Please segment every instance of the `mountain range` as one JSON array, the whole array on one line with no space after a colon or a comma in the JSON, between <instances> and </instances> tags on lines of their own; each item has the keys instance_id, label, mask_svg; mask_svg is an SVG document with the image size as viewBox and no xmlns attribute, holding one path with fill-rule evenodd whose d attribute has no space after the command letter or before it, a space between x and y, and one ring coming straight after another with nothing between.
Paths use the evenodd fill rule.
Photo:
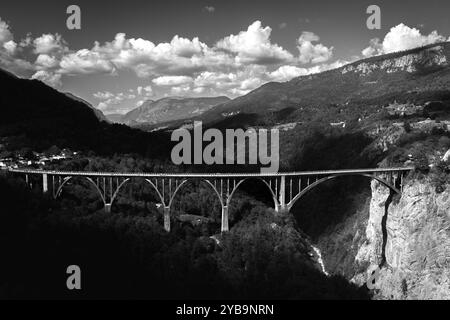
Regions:
<instances>
[{"instance_id":1,"label":"mountain range","mask_svg":"<svg viewBox=\"0 0 450 320\"><path fill-rule=\"evenodd\" d=\"M175 128L195 120L201 120L211 126L224 127L267 125L307 122L318 120L329 123L334 122L364 119L383 110L387 106L395 102L424 103L428 101L450 101L450 43L446 42L406 51L374 57L358 61L330 71L295 78L285 83L268 83L245 95L232 100L225 97L197 98L165 98L155 101L148 100L142 105L122 116L117 115L110 121L129 124L149 131L159 127ZM111 139L119 132L133 137L138 133L107 122L105 116L84 100L69 93L61 93L37 80L20 79L8 72L0 70L0 86L2 90L0 94L0 136L8 135L30 139L42 138L47 144L61 144L65 141L77 141L76 145L90 144L96 139L96 145L104 145L100 139ZM141 135L140 139L147 139ZM130 144L137 145L137 141Z\"/></svg>"},{"instance_id":2,"label":"mountain range","mask_svg":"<svg viewBox=\"0 0 450 320\"><path fill-rule=\"evenodd\" d=\"M412 101L424 99L430 99L430 95L450 91L450 42L431 45L407 51L372 57L349 64L339 68L316 74L298 77L284 83L268 83L245 95L219 105L196 118L208 122L220 122L229 118L242 119L251 114L254 122L267 120L268 116L274 121L308 121L314 118L330 115L336 120L343 117L364 117L372 105L382 106L395 101Z\"/></svg>"},{"instance_id":3,"label":"mountain range","mask_svg":"<svg viewBox=\"0 0 450 320\"><path fill-rule=\"evenodd\" d=\"M225 97L207 98L166 98L155 101L150 100L123 116L115 115L107 117L112 121L123 123L150 131L157 129L175 128L195 120L199 120L220 127L279 124L291 122L308 122L317 119L332 122L346 121L354 119L362 119L381 110L383 106L397 102L414 102L421 103L435 99L446 100L449 92L450 74L450 42L444 42L400 52L377 56L357 61L329 71L298 77L284 83L274 82L267 83L245 95L231 100Z\"/></svg>"},{"instance_id":4,"label":"mountain range","mask_svg":"<svg viewBox=\"0 0 450 320\"><path fill-rule=\"evenodd\" d=\"M208 97L192 98L172 97L160 99L156 101L150 100L145 101L142 105L132 110L120 117L116 115L108 116L111 121L132 125L147 124L149 125L187 119L201 114L212 109L216 106L224 103L230 101L229 97L222 96L218 97Z\"/></svg>"}]
</instances>

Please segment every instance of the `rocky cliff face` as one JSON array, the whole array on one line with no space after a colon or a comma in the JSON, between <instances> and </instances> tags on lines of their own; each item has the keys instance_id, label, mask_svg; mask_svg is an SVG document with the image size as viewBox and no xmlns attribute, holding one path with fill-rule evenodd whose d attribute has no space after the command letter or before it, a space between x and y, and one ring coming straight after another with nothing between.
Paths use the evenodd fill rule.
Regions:
<instances>
[{"instance_id":1,"label":"rocky cliff face","mask_svg":"<svg viewBox=\"0 0 450 320\"><path fill-rule=\"evenodd\" d=\"M445 48L443 45L438 45L419 51L415 51L408 54L390 59L385 59L377 61L365 62L358 63L345 66L342 70L342 74L350 72L356 72L363 75L369 74L375 71L383 71L389 73L404 71L410 73L416 72L424 68L439 67L444 67L448 65L448 61Z\"/></svg>"},{"instance_id":2,"label":"rocky cliff face","mask_svg":"<svg viewBox=\"0 0 450 320\"><path fill-rule=\"evenodd\" d=\"M450 185L447 184L443 192L438 193L430 177L419 179L414 179L404 185L402 196L390 196L390 190L376 182L372 182L372 195L368 220L366 230L366 241L360 245L355 258L355 265L366 266L365 270L355 275L352 280L360 285L364 285L371 276L376 279L373 282L375 297L382 299L450 299ZM379 271L372 273L377 267L380 266Z\"/></svg>"}]
</instances>

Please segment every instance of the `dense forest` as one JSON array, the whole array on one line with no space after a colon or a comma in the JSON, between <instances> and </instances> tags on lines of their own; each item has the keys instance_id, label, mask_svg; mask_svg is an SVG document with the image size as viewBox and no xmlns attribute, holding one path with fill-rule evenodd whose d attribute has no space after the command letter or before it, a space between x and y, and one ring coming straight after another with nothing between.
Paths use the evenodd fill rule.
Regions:
<instances>
[{"instance_id":1,"label":"dense forest","mask_svg":"<svg viewBox=\"0 0 450 320\"><path fill-rule=\"evenodd\" d=\"M5 263L1 265L0 296L8 298L62 297L67 298L217 298L336 299L340 298L359 299L370 298L367 289L355 287L342 277L324 275L311 253L310 238L298 225L294 214L278 216L272 208L271 199L263 185L252 180L245 183L233 199L230 211L230 233L220 235L220 206L216 197L205 183L198 181L186 185L176 197L172 210L172 229L169 234L163 230L162 213L156 206L157 200L153 191L140 180L131 182L122 190L109 215L105 213L97 193L84 180L76 180L66 186L61 198L55 201L42 195L38 183L31 191L19 177L6 175L1 177L2 210L1 223L2 250ZM343 155L347 153L336 141L346 140L360 147L353 152L359 152L371 142L358 134L320 129L317 125L311 125L297 149L285 163L293 170L307 167L314 163L315 168L342 166L347 159L340 156L319 161L317 155L334 145ZM53 169L72 170L142 172L155 172L187 170L212 170L215 168L181 168L172 166L166 161L148 158L138 153L118 154L106 157L89 150L76 158L54 165ZM65 268L71 264L78 264L83 271L83 289L78 293L68 291L65 286ZM204 217L200 224L192 217ZM333 221L324 219L324 228ZM246 172L252 168L240 168ZM26 272L32 266L33 272Z\"/></svg>"},{"instance_id":2,"label":"dense forest","mask_svg":"<svg viewBox=\"0 0 450 320\"><path fill-rule=\"evenodd\" d=\"M95 199L89 206L90 196L82 194L82 187L73 187L60 202L55 202L41 195L39 191L30 192L22 180L2 177L0 181L0 191L3 197L0 233L3 261L1 265L0 294L1 298L187 298L273 298L277 299L296 298L330 298L368 298L366 290L356 288L341 277L326 277L311 258L305 235L297 229L293 217L279 217L262 203L242 195L234 202L234 226L228 234L221 235L216 234L214 218L210 224L195 225L175 220L170 234L162 229L161 213L145 201L121 200L121 205L109 215L95 205ZM72 264L79 265L83 273L82 290L78 292L68 291L65 286L65 269ZM201 201L203 206L211 199L201 190L189 193L190 201L179 200L186 206L183 210L195 212L203 211L193 199ZM77 193L79 202L71 200L72 192ZM135 196L139 197L140 192L134 190Z\"/></svg>"},{"instance_id":3,"label":"dense forest","mask_svg":"<svg viewBox=\"0 0 450 320\"><path fill-rule=\"evenodd\" d=\"M232 201L230 213L230 233L220 235L220 205L208 186L200 181L188 184L176 198L172 211L172 230L169 234L163 230L162 213L156 206L157 200L152 190L139 179L126 186L113 206L112 214L106 214L95 190L82 180L73 182L66 187L60 200L55 201L42 195L38 186L30 190L20 178L2 174L0 182L2 205L0 240L4 259L1 267L0 296L4 298L187 298L194 298L329 299L366 299L370 297L366 288L357 288L341 276L325 277L311 254L310 242L344 219L355 200L352 190L361 195L370 191L367 178L342 178L319 187L293 208L290 215L278 216L273 209L267 190L255 180L245 184ZM371 140L357 131L329 129L312 123L300 136L290 157L284 161L286 169L295 170L371 166L384 156L372 150ZM90 152L75 159L54 165L54 169L73 170L143 172L182 170L163 161L152 160L138 154L125 154L106 157ZM78 264L83 272L83 289L79 292L68 291L65 286L65 268L72 264ZM399 161L398 154L411 151L417 141L417 136L411 144L406 139L397 155L393 152L392 161ZM423 138L429 144L448 144L440 132ZM205 218L199 223L193 223L199 216ZM322 154L333 154L329 158Z\"/></svg>"}]
</instances>

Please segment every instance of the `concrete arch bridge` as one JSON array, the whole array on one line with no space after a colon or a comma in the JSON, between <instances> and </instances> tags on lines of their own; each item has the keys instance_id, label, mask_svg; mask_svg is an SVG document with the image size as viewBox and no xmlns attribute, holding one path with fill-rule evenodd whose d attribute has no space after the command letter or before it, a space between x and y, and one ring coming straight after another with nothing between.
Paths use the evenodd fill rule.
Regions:
<instances>
[{"instance_id":1,"label":"concrete arch bridge","mask_svg":"<svg viewBox=\"0 0 450 320\"><path fill-rule=\"evenodd\" d=\"M406 174L415 169L411 167L392 168L356 169L273 173L218 173L214 174L198 173L139 173L105 172L59 171L18 169L10 169L9 172L23 176L28 184L31 176L40 176L39 181L42 181L42 192L49 193L56 199L60 196L65 185L75 177L82 177L92 184L97 191L104 205L105 211L109 213L114 201L123 187L133 179L144 179L155 191L161 203L164 213L164 227L166 231L170 231L170 211L174 198L178 192L189 180L198 179L206 182L212 189L218 198L222 207L221 228L222 233L229 230L229 223L228 209L233 196L240 186L248 179L258 179L266 186L272 196L275 210L279 212L284 211L288 212L299 199L309 191L322 183L339 177L352 175L363 176L376 180L399 195L402 191L403 180Z\"/></svg>"}]
</instances>

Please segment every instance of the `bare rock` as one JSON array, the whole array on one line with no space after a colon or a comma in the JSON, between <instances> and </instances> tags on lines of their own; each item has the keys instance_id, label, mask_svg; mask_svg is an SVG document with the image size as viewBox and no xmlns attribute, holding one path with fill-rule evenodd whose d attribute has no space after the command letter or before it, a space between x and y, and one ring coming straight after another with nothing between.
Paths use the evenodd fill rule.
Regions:
<instances>
[{"instance_id":1,"label":"bare rock","mask_svg":"<svg viewBox=\"0 0 450 320\"><path fill-rule=\"evenodd\" d=\"M388 208L386 223L387 240L385 246L385 252L386 262L381 269L375 284L375 291L380 299L450 299L450 185L446 185L444 192L438 193L429 178L409 182L404 188L400 199L394 199ZM364 284L373 268L379 265L382 258L381 253L383 248L382 229L381 221L385 212L384 207L389 191L378 183L373 181L370 215L366 231L367 241L359 250L356 259L359 264L367 262L371 265L365 274L359 274L352 279L355 283Z\"/></svg>"}]
</instances>

